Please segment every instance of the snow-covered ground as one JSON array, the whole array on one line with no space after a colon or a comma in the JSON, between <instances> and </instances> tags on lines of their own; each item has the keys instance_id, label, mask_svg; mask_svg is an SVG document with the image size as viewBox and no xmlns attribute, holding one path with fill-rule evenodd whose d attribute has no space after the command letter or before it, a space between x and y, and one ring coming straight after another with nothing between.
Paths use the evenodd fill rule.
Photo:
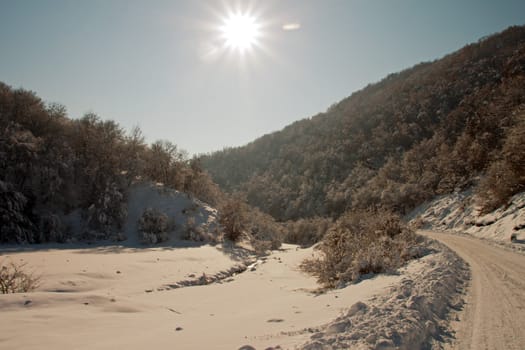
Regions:
<instances>
[{"instance_id":1,"label":"snow-covered ground","mask_svg":"<svg viewBox=\"0 0 525 350\"><path fill-rule=\"evenodd\" d=\"M0 348L33 349L49 348L58 349L142 349L146 348L217 349L259 349L420 349L434 344L438 348L449 341L449 322L454 310L461 308L464 290L469 274L465 262L443 245L436 242L430 243L428 255L389 275L378 275L349 286L319 294L315 278L299 270L300 263L314 253L312 248L306 249L287 244L267 257L256 258L249 250L225 244L206 245L181 241L179 237L187 227L188 218L204 230L212 230L217 221L216 210L181 193L151 184L137 184L130 193L128 204L128 218L123 230L129 240L113 245L47 245L27 247L5 247L0 249L0 259L23 263L41 277L42 283L35 292L0 296L1 319ZM175 225L169 242L157 247L141 245L138 238L137 220L146 208L153 208L167 214Z\"/></svg>"},{"instance_id":2,"label":"snow-covered ground","mask_svg":"<svg viewBox=\"0 0 525 350\"><path fill-rule=\"evenodd\" d=\"M462 307L465 290L469 276L469 271L465 262L443 245L437 242L431 242L430 249L434 252L412 263L399 271L399 280L384 292L372 298L354 304L335 320L318 328L309 341L301 348L310 350L321 349L421 349L430 347L439 348L453 339L446 335L449 331L449 324L454 312Z\"/></svg>"},{"instance_id":3,"label":"snow-covered ground","mask_svg":"<svg viewBox=\"0 0 525 350\"><path fill-rule=\"evenodd\" d=\"M41 284L35 292L0 295L0 308L2 316L0 320L0 349L113 349L117 348L136 349L154 348L159 349L186 348L177 345L185 332L205 332L196 338L203 339L214 318L208 314L216 312L219 320L227 315L226 308L220 313L210 308L206 313L207 299L197 287L178 288L177 283L220 274L233 268L245 264L243 250L233 252L224 247L215 247L207 245L189 247L185 245L155 248L139 246L133 248L118 246L94 246L80 245L76 248L60 249L40 247L32 247L25 251L0 251L0 260L8 259L16 263L23 262L41 278ZM184 332L177 332L176 327L184 327ZM210 290L210 297L218 292ZM220 322L215 325L217 329L221 326Z\"/></svg>"},{"instance_id":4,"label":"snow-covered ground","mask_svg":"<svg viewBox=\"0 0 525 350\"><path fill-rule=\"evenodd\" d=\"M400 271L402 279L391 287L389 291L363 302L356 303L334 321L317 328L310 340L301 348L313 350L322 349L407 349L438 348L455 349L460 344L509 344L513 346L520 344L510 338L499 341L494 329L485 329L485 335L478 334L484 325L478 318L473 318L461 311L466 299L469 299L468 309L471 314L473 309L482 307L472 301L471 272L467 263L454 252L440 243L434 241L430 246L435 252L413 262ZM482 239L487 242L518 250L525 251L525 193L515 195L506 207L481 215L471 190L439 197L419 207L407 217L414 226L437 231L445 231L462 235L466 234ZM505 324L510 317L503 317L494 311L495 323ZM464 330L473 324L479 325L470 339ZM494 255L521 260L510 253L496 251ZM481 295L479 285L480 273L478 268L476 278L477 296ZM497 290L507 282L497 286L485 285L480 289ZM511 333L514 328L507 325L501 332ZM468 325L460 328L457 321L462 318ZM479 251L490 250L481 244ZM490 297L483 299L482 303L490 303ZM494 258L491 266L501 263ZM512 243L511 236L516 237ZM469 297L465 294L470 290ZM503 290L503 294L510 291Z\"/></svg>"},{"instance_id":5,"label":"snow-covered ground","mask_svg":"<svg viewBox=\"0 0 525 350\"><path fill-rule=\"evenodd\" d=\"M137 349L151 348L160 349L238 349L245 345L260 349L275 348L290 349L301 348L310 349L363 348L384 349L392 346L408 349L418 348L441 334L449 305L458 306L460 292L467 273L461 261L444 247L434 243L434 252L410 264L397 274L376 276L353 285L320 294L314 293L318 288L315 279L299 270L300 261L314 254L312 250L290 245L256 261L246 250L222 245L211 246L131 247L110 246L90 247L82 246L75 249L30 249L26 251L0 251L1 258L24 263L42 277L42 284L34 293L0 295L1 319L0 348L33 349L49 348L58 349L112 349L116 348Z\"/></svg>"}]
</instances>

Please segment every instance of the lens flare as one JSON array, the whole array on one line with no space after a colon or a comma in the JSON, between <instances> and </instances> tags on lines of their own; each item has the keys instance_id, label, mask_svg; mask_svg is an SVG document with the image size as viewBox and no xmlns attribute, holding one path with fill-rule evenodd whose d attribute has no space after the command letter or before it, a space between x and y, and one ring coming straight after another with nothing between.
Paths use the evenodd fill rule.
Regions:
<instances>
[{"instance_id":1,"label":"lens flare","mask_svg":"<svg viewBox=\"0 0 525 350\"><path fill-rule=\"evenodd\" d=\"M224 20L224 24L221 28L222 36L225 41L225 46L229 48L238 50L242 52L249 49L254 45L255 45L260 34L260 26L254 17L247 14L232 14Z\"/></svg>"}]
</instances>

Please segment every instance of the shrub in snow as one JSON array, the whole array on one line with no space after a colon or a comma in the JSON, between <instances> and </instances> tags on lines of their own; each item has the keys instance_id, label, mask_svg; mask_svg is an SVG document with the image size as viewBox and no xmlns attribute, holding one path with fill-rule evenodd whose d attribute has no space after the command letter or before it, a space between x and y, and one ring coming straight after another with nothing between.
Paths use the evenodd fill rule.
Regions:
<instances>
[{"instance_id":1,"label":"shrub in snow","mask_svg":"<svg viewBox=\"0 0 525 350\"><path fill-rule=\"evenodd\" d=\"M224 237L229 240L235 242L240 240L247 226L246 211L246 205L243 200L237 197L232 197L226 201L221 207L219 211L220 215L219 220L224 229Z\"/></svg>"},{"instance_id":2,"label":"shrub in snow","mask_svg":"<svg viewBox=\"0 0 525 350\"><path fill-rule=\"evenodd\" d=\"M187 240L199 242L216 242L220 240L219 235L217 231L217 227L215 223L212 225L208 224L204 224L198 225L196 222L195 217L191 216L192 217L188 217L185 225L183 234L181 238Z\"/></svg>"},{"instance_id":3,"label":"shrub in snow","mask_svg":"<svg viewBox=\"0 0 525 350\"><path fill-rule=\"evenodd\" d=\"M285 234L284 241L288 243L300 245L304 247L311 246L320 241L323 237L332 223L332 219L328 218L314 217L315 218L300 219L287 222L285 228Z\"/></svg>"},{"instance_id":4,"label":"shrub in snow","mask_svg":"<svg viewBox=\"0 0 525 350\"><path fill-rule=\"evenodd\" d=\"M0 263L0 291L2 294L28 292L33 290L38 287L40 279L39 277L35 277L32 273L28 273L25 268L26 264L16 264L12 262L7 263L5 260Z\"/></svg>"},{"instance_id":5,"label":"shrub in snow","mask_svg":"<svg viewBox=\"0 0 525 350\"><path fill-rule=\"evenodd\" d=\"M284 228L282 224L276 222L274 218L254 207L250 207L240 195L235 194L225 200L222 204L219 210L219 221L223 230L225 239L235 242L239 241L244 237L249 239L251 244L259 253L263 253L268 250L272 250L277 249L281 246L284 235Z\"/></svg>"},{"instance_id":6,"label":"shrub in snow","mask_svg":"<svg viewBox=\"0 0 525 350\"><path fill-rule=\"evenodd\" d=\"M398 216L389 212L379 211L354 211L345 214L330 228L319 246L321 258L308 260L303 263L303 268L317 276L320 283L328 287L342 286L346 283L359 280L361 276L373 273L391 272L401 266L407 261L423 254L422 240L405 225Z\"/></svg>"},{"instance_id":7,"label":"shrub in snow","mask_svg":"<svg viewBox=\"0 0 525 350\"><path fill-rule=\"evenodd\" d=\"M274 250L279 248L272 244L272 241L269 241L252 239L250 243L257 254L262 255L267 255L270 250Z\"/></svg>"},{"instance_id":8,"label":"shrub in snow","mask_svg":"<svg viewBox=\"0 0 525 350\"><path fill-rule=\"evenodd\" d=\"M165 241L169 238L167 233L169 226L169 221L167 215L157 210L151 208L147 208L143 213L141 217L138 222L138 229L140 237L143 243L148 244L153 244Z\"/></svg>"},{"instance_id":9,"label":"shrub in snow","mask_svg":"<svg viewBox=\"0 0 525 350\"><path fill-rule=\"evenodd\" d=\"M199 241L204 241L203 232L202 233L202 228L197 226L196 222L194 217L188 217L184 228L184 232L182 238L186 240Z\"/></svg>"},{"instance_id":10,"label":"shrub in snow","mask_svg":"<svg viewBox=\"0 0 525 350\"><path fill-rule=\"evenodd\" d=\"M264 253L265 251L278 249L281 245L284 234L283 226L279 224L269 215L262 212L256 208L250 208L251 210L247 214L247 216L250 228L252 246L260 253Z\"/></svg>"}]
</instances>

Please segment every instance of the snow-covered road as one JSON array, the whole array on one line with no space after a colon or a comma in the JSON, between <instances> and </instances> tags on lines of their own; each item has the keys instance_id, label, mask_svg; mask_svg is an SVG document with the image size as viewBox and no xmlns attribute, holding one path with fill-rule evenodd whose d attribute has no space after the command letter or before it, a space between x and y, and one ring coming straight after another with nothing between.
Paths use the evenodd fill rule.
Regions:
<instances>
[{"instance_id":1,"label":"snow-covered road","mask_svg":"<svg viewBox=\"0 0 525 350\"><path fill-rule=\"evenodd\" d=\"M457 349L524 349L525 345L525 255L515 253L488 244L478 239L455 235L425 231L424 234L440 241L452 249L470 265L472 278L464 310L460 315L460 320L454 326L456 333L456 342L452 348Z\"/></svg>"}]
</instances>

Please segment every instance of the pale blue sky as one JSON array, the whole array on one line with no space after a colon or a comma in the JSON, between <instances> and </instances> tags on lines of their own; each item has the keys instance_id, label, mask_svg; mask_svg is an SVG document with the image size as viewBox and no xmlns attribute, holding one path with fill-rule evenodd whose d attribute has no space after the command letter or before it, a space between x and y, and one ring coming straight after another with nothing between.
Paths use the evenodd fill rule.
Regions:
<instances>
[{"instance_id":1,"label":"pale blue sky","mask_svg":"<svg viewBox=\"0 0 525 350\"><path fill-rule=\"evenodd\" d=\"M392 73L421 62L436 59L484 36L525 22L525 1L495 0L326 0L202 1L62 0L0 0L0 80L16 88L21 87L34 91L46 101L64 103L71 117L76 118L87 112L95 112L103 118L115 120L128 130L135 125L140 126L148 140L167 139L192 153L206 152L244 144L266 133L278 130L296 120L314 115L355 91ZM206 55L211 49L222 46L218 28L229 9L250 10L261 26L260 45L242 56L235 52ZM300 29L285 32L281 27L288 23L300 23Z\"/></svg>"}]
</instances>

